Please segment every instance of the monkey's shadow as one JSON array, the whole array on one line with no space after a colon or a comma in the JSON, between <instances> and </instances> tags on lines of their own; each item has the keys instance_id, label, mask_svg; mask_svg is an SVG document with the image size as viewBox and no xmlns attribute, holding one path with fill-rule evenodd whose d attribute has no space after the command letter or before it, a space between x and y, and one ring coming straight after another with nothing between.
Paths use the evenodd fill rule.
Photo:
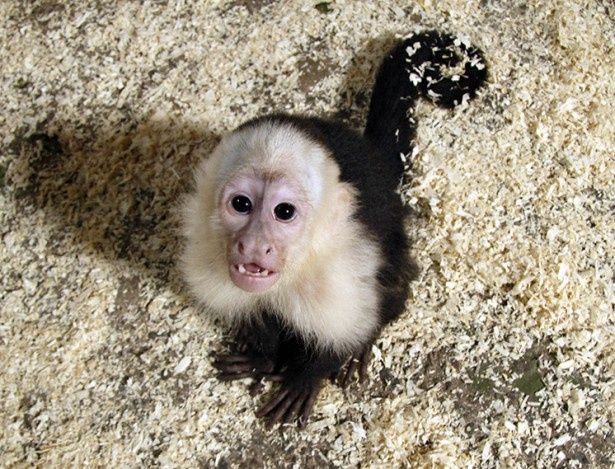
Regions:
<instances>
[{"instance_id":1,"label":"monkey's shadow","mask_svg":"<svg viewBox=\"0 0 615 469\"><path fill-rule=\"evenodd\" d=\"M174 268L180 249L177 209L182 194L190 188L193 180L191 173L199 158L209 153L219 138L197 123L165 119L158 119L83 130L79 123L51 121L33 133L16 139L15 147L22 157L18 160L16 202L25 212L34 208L42 209L46 219L54 228L54 237L69 243L76 239L80 251L93 254L121 266L131 276L148 277L160 285L170 286L173 292L183 296L182 287ZM52 247L58 240L51 240Z\"/></svg>"},{"instance_id":2,"label":"monkey's shadow","mask_svg":"<svg viewBox=\"0 0 615 469\"><path fill-rule=\"evenodd\" d=\"M391 50L396 41L394 34L390 33L378 37L369 39L353 56L343 75L344 79L340 87L333 111L330 117L344 122L351 127L362 132L365 126L376 71L383 59L386 52Z\"/></svg>"}]
</instances>

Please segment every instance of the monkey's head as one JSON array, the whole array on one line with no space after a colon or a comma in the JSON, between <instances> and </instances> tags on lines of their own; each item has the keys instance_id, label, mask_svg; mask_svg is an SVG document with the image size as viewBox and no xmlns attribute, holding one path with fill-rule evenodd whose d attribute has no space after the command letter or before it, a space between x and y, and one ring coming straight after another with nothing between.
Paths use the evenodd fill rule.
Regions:
<instances>
[{"instance_id":1,"label":"monkey's head","mask_svg":"<svg viewBox=\"0 0 615 469\"><path fill-rule=\"evenodd\" d=\"M338 183L339 169L329 156L325 147L303 132L290 125L263 120L246 124L223 138L210 157L205 160L197 174L197 192L189 198L185 215L187 246L184 255L184 271L194 291L206 302L211 304L226 291L226 295L233 294L229 284L248 293L265 294L280 284L294 281L301 273L303 264L317 251L323 237L335 236L327 228L342 210L336 201L340 192L349 192Z\"/></svg>"}]
</instances>

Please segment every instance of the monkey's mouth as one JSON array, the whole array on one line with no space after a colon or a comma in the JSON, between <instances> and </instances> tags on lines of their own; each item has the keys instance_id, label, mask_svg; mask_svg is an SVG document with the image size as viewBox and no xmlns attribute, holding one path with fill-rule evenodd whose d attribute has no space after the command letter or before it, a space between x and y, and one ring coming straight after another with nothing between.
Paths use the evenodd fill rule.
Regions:
<instances>
[{"instance_id":1,"label":"monkey's mouth","mask_svg":"<svg viewBox=\"0 0 615 469\"><path fill-rule=\"evenodd\" d=\"M265 268L257 264L253 263L247 264L238 264L233 266L240 274L245 275L252 277L267 277L276 273Z\"/></svg>"},{"instance_id":2,"label":"monkey's mouth","mask_svg":"<svg viewBox=\"0 0 615 469\"><path fill-rule=\"evenodd\" d=\"M277 272L254 263L238 264L232 264L230 267L230 273L231 279L235 285L245 291L253 293L256 292L263 292L272 286L277 280L278 276L278 272Z\"/></svg>"}]
</instances>

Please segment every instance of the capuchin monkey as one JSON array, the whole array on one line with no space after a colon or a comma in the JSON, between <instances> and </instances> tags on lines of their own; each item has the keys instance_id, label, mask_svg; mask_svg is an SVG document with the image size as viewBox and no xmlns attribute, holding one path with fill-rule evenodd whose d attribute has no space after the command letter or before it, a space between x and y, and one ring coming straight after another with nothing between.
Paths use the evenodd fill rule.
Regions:
<instances>
[{"instance_id":1,"label":"capuchin monkey","mask_svg":"<svg viewBox=\"0 0 615 469\"><path fill-rule=\"evenodd\" d=\"M416 267L409 254L409 242L404 229L404 207L397 192L405 168L400 155L409 155L415 127L410 115L417 97L423 96L448 109L473 97L487 75L481 52L452 37L431 31L417 34L398 42L380 65L372 95L367 122L363 135L338 122L316 118L276 114L252 119L225 136L196 172L196 191L187 197L183 215L186 244L181 267L192 292L209 313L223 318L242 332L242 352L216 355L214 363L222 380L265 377L281 383L272 398L256 413L270 424L296 421L304 427L324 380L337 375L345 385L357 372L361 381L365 375L372 344L385 325L403 313L410 283L416 276Z\"/></svg>"}]
</instances>

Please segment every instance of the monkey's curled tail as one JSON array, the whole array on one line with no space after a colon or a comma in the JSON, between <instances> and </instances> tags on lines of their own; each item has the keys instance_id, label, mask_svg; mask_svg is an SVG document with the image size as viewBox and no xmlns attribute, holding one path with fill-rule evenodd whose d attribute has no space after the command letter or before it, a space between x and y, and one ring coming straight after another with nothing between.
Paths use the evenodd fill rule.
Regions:
<instances>
[{"instance_id":1,"label":"monkey's curled tail","mask_svg":"<svg viewBox=\"0 0 615 469\"><path fill-rule=\"evenodd\" d=\"M397 44L384 59L378 71L371 99L365 132L365 136L385 151L401 176L404 166L400 154L409 155L416 126L411 114L418 96L425 96L442 107L451 108L475 96L477 90L486 79L487 72L482 53L477 49L452 36L432 31L428 31L410 36Z\"/></svg>"}]
</instances>

